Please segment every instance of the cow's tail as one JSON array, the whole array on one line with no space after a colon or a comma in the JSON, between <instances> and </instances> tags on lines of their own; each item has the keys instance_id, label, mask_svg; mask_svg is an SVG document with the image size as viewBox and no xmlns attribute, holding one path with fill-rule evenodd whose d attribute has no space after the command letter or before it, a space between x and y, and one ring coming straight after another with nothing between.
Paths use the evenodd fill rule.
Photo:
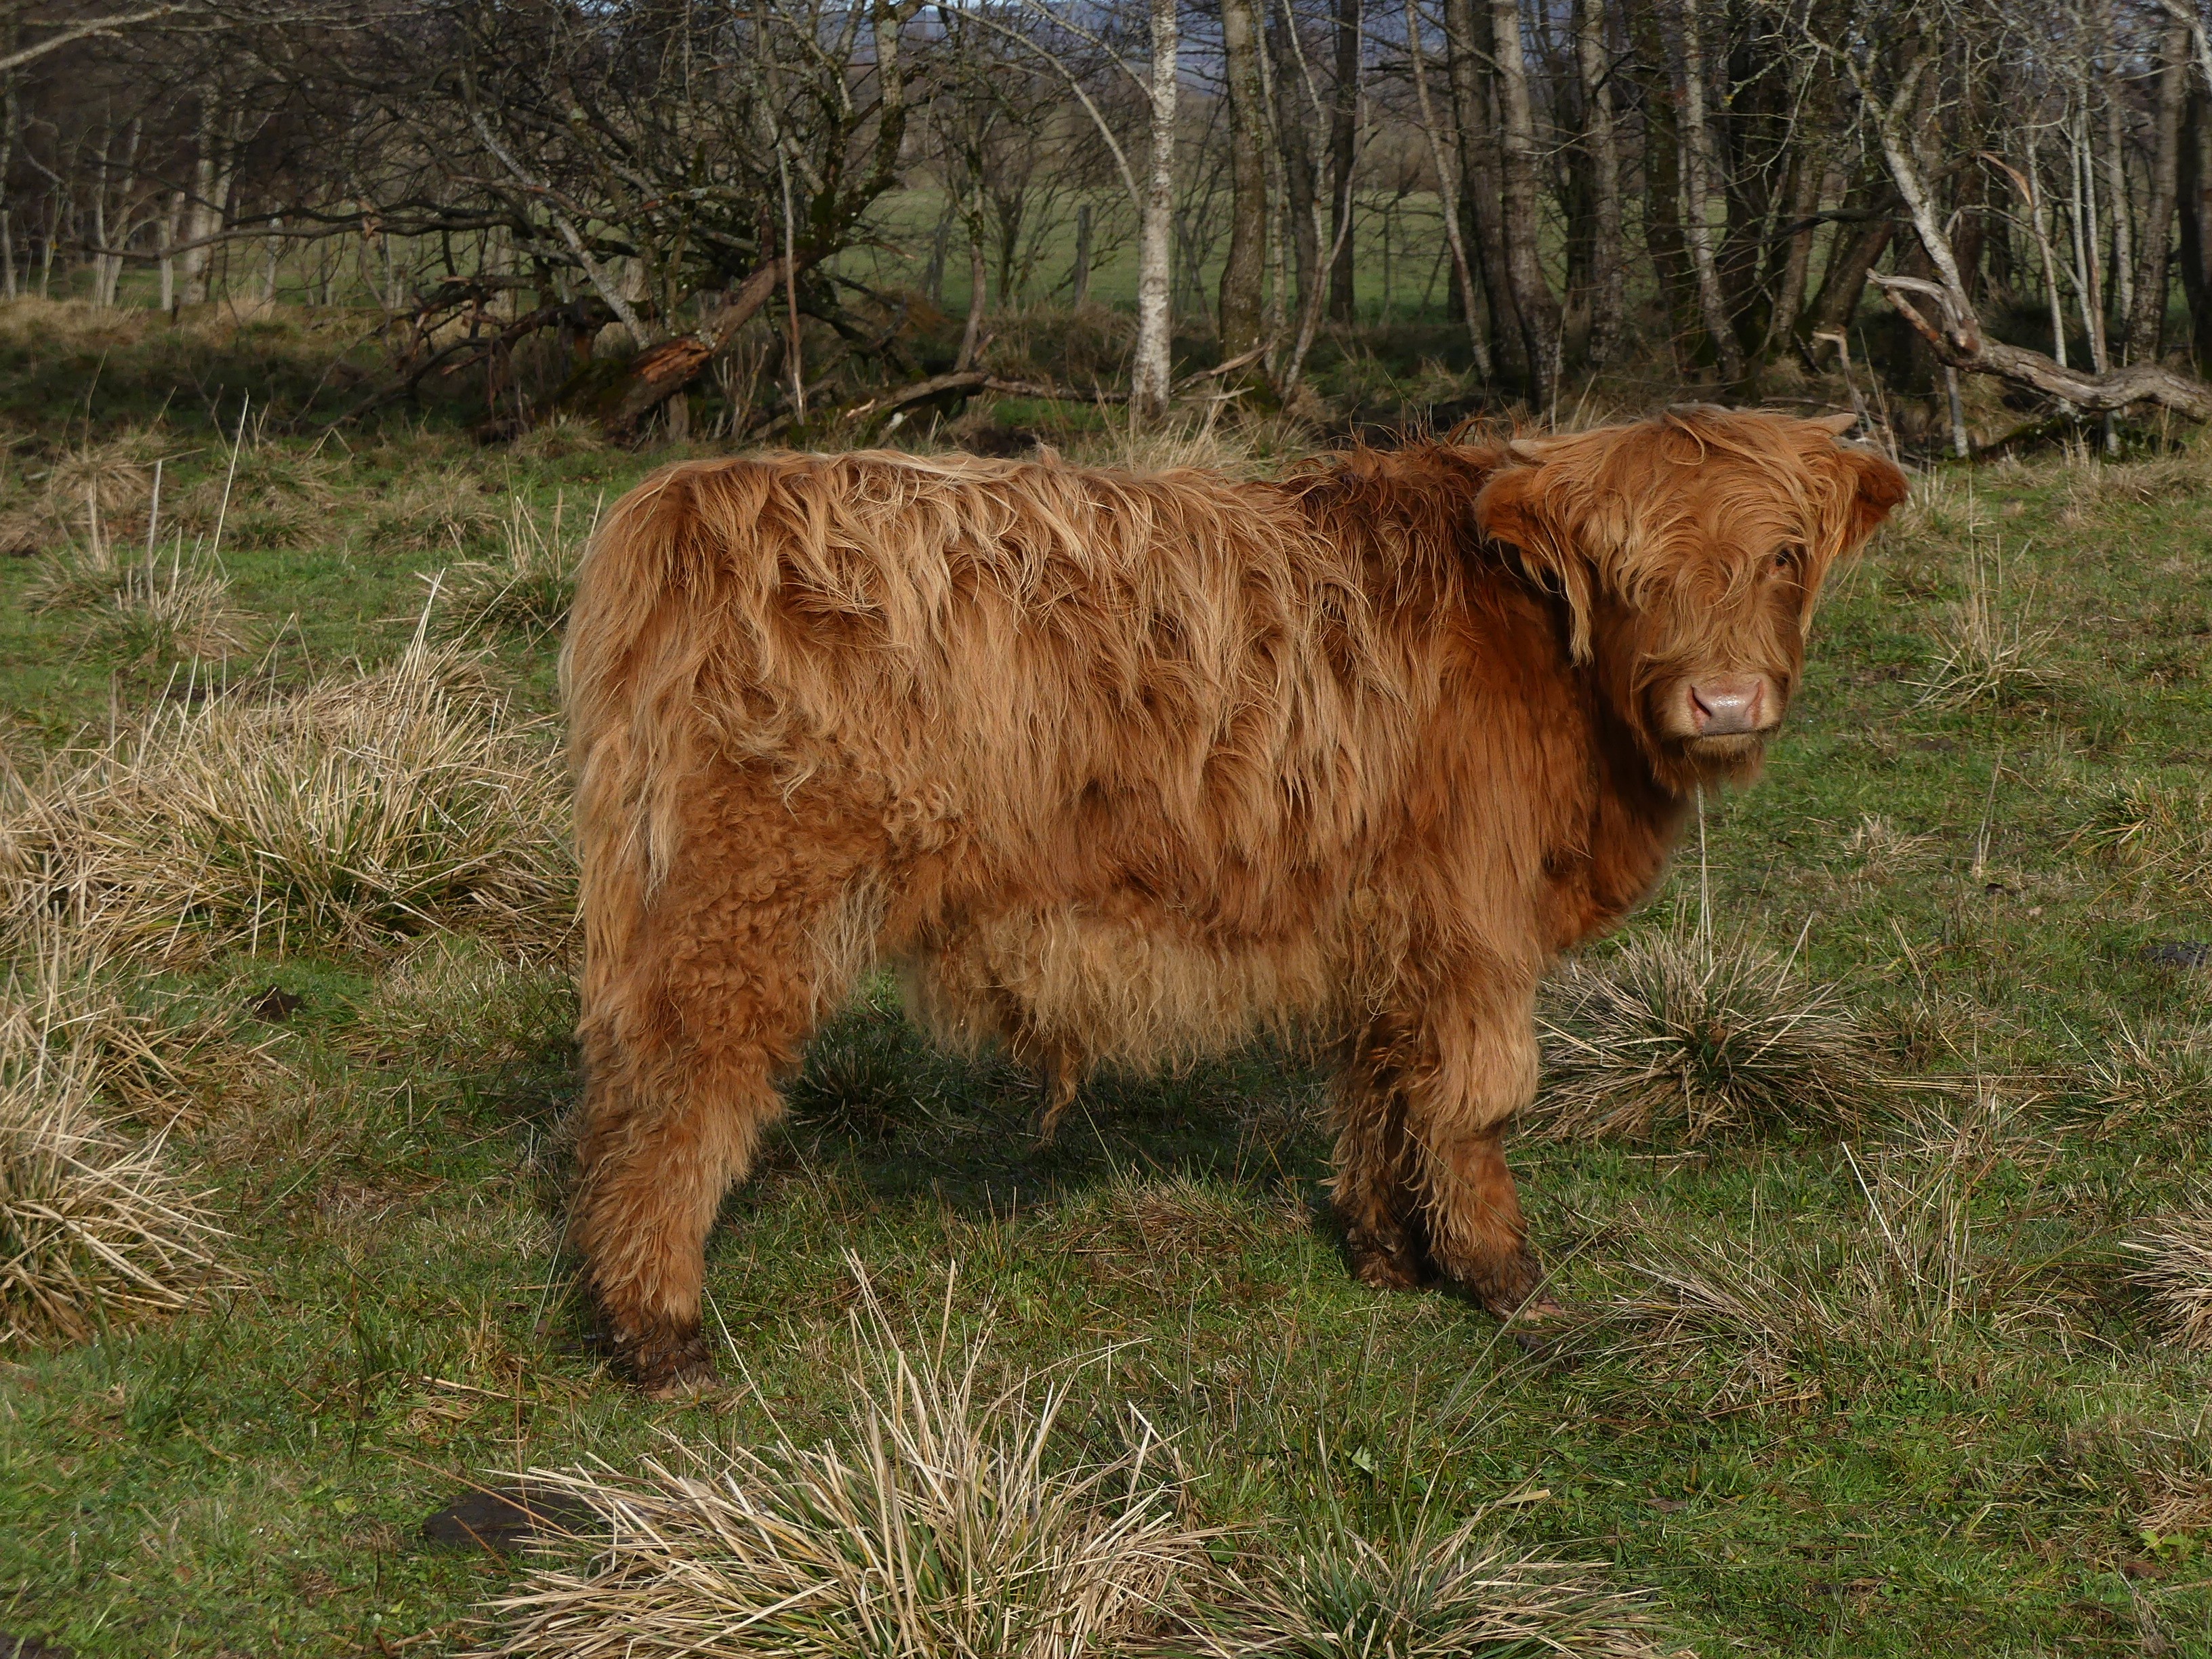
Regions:
<instances>
[{"instance_id":1,"label":"cow's tail","mask_svg":"<svg viewBox=\"0 0 2212 1659\"><path fill-rule=\"evenodd\" d=\"M598 533L580 567L560 672L574 792L580 916L585 948L581 1010L587 1049L593 1024L615 1013L607 1005L611 978L629 958L652 896L675 849L677 805L690 776L707 763L714 747L699 684L711 651L718 586L727 578L726 550L715 550L702 520L698 468L678 466L656 476L623 499Z\"/></svg>"}]
</instances>

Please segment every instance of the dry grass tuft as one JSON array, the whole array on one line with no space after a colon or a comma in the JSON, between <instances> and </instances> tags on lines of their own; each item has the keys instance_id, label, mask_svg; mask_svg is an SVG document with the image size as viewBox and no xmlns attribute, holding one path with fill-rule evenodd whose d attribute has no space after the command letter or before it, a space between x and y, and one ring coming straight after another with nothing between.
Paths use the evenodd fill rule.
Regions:
<instances>
[{"instance_id":1,"label":"dry grass tuft","mask_svg":"<svg viewBox=\"0 0 2212 1659\"><path fill-rule=\"evenodd\" d=\"M1978 1327L1985 1332L2063 1320L2070 1293L2055 1275L2064 1264L2007 1240L1984 1249L1972 1212L1976 1193L2001 1169L2036 1152L2018 1140L2023 1108L1986 1089L1956 1115L1929 1115L1879 1149L1844 1148L1845 1170L1865 1203L1865 1225L1855 1231L1754 1223L1745 1237L1709 1237L1631 1218L1647 1236L1644 1250L1609 1270L1620 1289L1580 1338L1603 1352L1631 1353L1656 1377L1678 1381L1698 1376L1714 1383L1717 1399L1784 1403L1810 1396L1790 1384L1823 1368L1828 1354L1921 1351Z\"/></svg>"},{"instance_id":2,"label":"dry grass tuft","mask_svg":"<svg viewBox=\"0 0 2212 1659\"><path fill-rule=\"evenodd\" d=\"M1893 545L1963 545L1975 539L1990 523L1972 476L1933 471L1913 477L1906 499L1891 517L1887 541Z\"/></svg>"},{"instance_id":3,"label":"dry grass tuft","mask_svg":"<svg viewBox=\"0 0 2212 1659\"><path fill-rule=\"evenodd\" d=\"M1935 838L1930 835L1906 833L1882 814L1864 814L1844 842L1844 851L1857 866L1859 877L1870 883L1884 884L1906 871L1926 865L1935 854Z\"/></svg>"},{"instance_id":4,"label":"dry grass tuft","mask_svg":"<svg viewBox=\"0 0 2212 1659\"><path fill-rule=\"evenodd\" d=\"M1645 1659L1664 1653L1650 1599L1642 1593L1610 1589L1597 1566L1553 1559L1485 1536L1480 1517L1441 1537L1425 1529L1376 1541L1342 1526L1312 1533L1279 1553L1269 1552L1227 1573L1219 1602L1195 1613L1203 1651L1227 1659L1258 1655L1296 1656L1296 1659L1476 1659L1482 1656L1556 1656L1558 1659Z\"/></svg>"},{"instance_id":5,"label":"dry grass tuft","mask_svg":"<svg viewBox=\"0 0 2212 1659\"><path fill-rule=\"evenodd\" d=\"M1304 453L1312 447L1309 432L1280 422L1236 423L1223 420L1217 404L1202 416L1185 417L1145 428L1110 422L1101 430L1071 437L1066 448L1067 459L1082 465L1119 469L1143 474L1183 468L1198 468L1239 479L1273 477L1286 457Z\"/></svg>"},{"instance_id":6,"label":"dry grass tuft","mask_svg":"<svg viewBox=\"0 0 2212 1659\"><path fill-rule=\"evenodd\" d=\"M566 790L550 743L495 696L465 687L465 660L418 640L392 669L268 702L231 695L156 713L144 727L88 757L65 757L34 780L9 779L0 800L0 912L20 933L57 914L119 955L186 956L223 943L281 948L297 937L368 947L439 927L476 929L524 951L555 948L568 927L572 878L562 838Z\"/></svg>"},{"instance_id":7,"label":"dry grass tuft","mask_svg":"<svg viewBox=\"0 0 2212 1659\"><path fill-rule=\"evenodd\" d=\"M2142 1260L2127 1277L2148 1293L2162 1330L2171 1341L2197 1350L2212 1349L2212 1205L2202 1203L2160 1219L2142 1239L2130 1242L2126 1247Z\"/></svg>"},{"instance_id":8,"label":"dry grass tuft","mask_svg":"<svg viewBox=\"0 0 2212 1659\"><path fill-rule=\"evenodd\" d=\"M1523 1120L1531 1132L1549 1139L1643 1138L1672 1128L1687 1141L1764 1122L1832 1125L1854 1121L1885 1093L1870 1039L1835 988L1809 981L1787 960L1742 939L1723 941L1679 927L1642 933L1605 956L1571 961L1554 986L1538 1024L1545 1047L1545 1086Z\"/></svg>"},{"instance_id":9,"label":"dry grass tuft","mask_svg":"<svg viewBox=\"0 0 2212 1659\"><path fill-rule=\"evenodd\" d=\"M2193 774L2133 777L2109 786L2094 799L2088 819L2069 844L2096 851L2116 863L2212 896L2212 792Z\"/></svg>"},{"instance_id":10,"label":"dry grass tuft","mask_svg":"<svg viewBox=\"0 0 2212 1659\"><path fill-rule=\"evenodd\" d=\"M180 997L154 992L141 984L125 989L105 963L83 948L83 943L57 927L45 929L30 968L11 974L0 1005L0 1018L15 1025L18 1042L37 1042L85 1063L101 1104L142 1123L164 1128L193 1118L236 1085L242 1076L272 1068L274 1041L252 1045L234 1037L228 1022Z\"/></svg>"},{"instance_id":11,"label":"dry grass tuft","mask_svg":"<svg viewBox=\"0 0 2212 1659\"><path fill-rule=\"evenodd\" d=\"M1936 652L1927 679L1911 682L1920 691L1919 704L1956 710L1982 704L2007 708L2057 683L2051 664L2056 629L2028 629L2021 617L2007 617L2002 561L1985 558L1975 550L1964 596L1951 606L1948 620L1936 629Z\"/></svg>"},{"instance_id":12,"label":"dry grass tuft","mask_svg":"<svg viewBox=\"0 0 2212 1659\"><path fill-rule=\"evenodd\" d=\"M556 460L574 455L602 453L609 446L596 423L575 414L562 412L537 424L516 438L509 447L518 457L538 461Z\"/></svg>"},{"instance_id":13,"label":"dry grass tuft","mask_svg":"<svg viewBox=\"0 0 2212 1659\"><path fill-rule=\"evenodd\" d=\"M105 653L137 666L159 661L221 660L248 647L251 638L250 620L232 605L228 578L197 558L187 563L179 551L169 560L125 561L118 556L116 543L94 535L82 543L69 541L42 560L26 590L26 604L33 611L82 612L90 642Z\"/></svg>"},{"instance_id":14,"label":"dry grass tuft","mask_svg":"<svg viewBox=\"0 0 2212 1659\"><path fill-rule=\"evenodd\" d=\"M82 534L97 544L115 537L131 538L143 532L154 488L156 461L173 447L156 430L141 428L66 449L42 471L34 468L25 475L25 482L34 486L28 501L0 514L0 546L9 553L26 556L61 551Z\"/></svg>"},{"instance_id":15,"label":"dry grass tuft","mask_svg":"<svg viewBox=\"0 0 2212 1659\"><path fill-rule=\"evenodd\" d=\"M598 511L581 529L568 519L565 500L557 495L548 521L542 522L520 496L511 499L503 527L501 552L492 559L461 562L443 572L439 582L447 602L446 625L449 634L463 637L482 630L515 629L532 642L564 627L571 601L575 567L598 523Z\"/></svg>"},{"instance_id":16,"label":"dry grass tuft","mask_svg":"<svg viewBox=\"0 0 2212 1659\"><path fill-rule=\"evenodd\" d=\"M2187 1129L2201 1128L2212 1102L2212 1027L2199 1025L2170 1028L2154 1024L2130 1024L2122 1019L2112 1042L2087 1066L2083 1080L2100 1128L2108 1131L2146 1116L2178 1120Z\"/></svg>"},{"instance_id":17,"label":"dry grass tuft","mask_svg":"<svg viewBox=\"0 0 2212 1659\"><path fill-rule=\"evenodd\" d=\"M2212 483L2212 452L2201 446L2142 461L2114 464L2084 449L2069 457L2064 470L2063 501L2058 517L2069 528L2097 523L2112 508L2159 504L2201 496Z\"/></svg>"},{"instance_id":18,"label":"dry grass tuft","mask_svg":"<svg viewBox=\"0 0 2212 1659\"><path fill-rule=\"evenodd\" d=\"M502 520L497 497L505 492L465 470L449 467L413 474L389 495L374 502L368 515L369 544L381 551L434 551L466 555L495 547Z\"/></svg>"},{"instance_id":19,"label":"dry grass tuft","mask_svg":"<svg viewBox=\"0 0 2212 1659\"><path fill-rule=\"evenodd\" d=\"M222 546L256 549L289 548L311 544L328 532L330 509L337 498L337 481L343 471L342 464L316 450L301 450L265 441L242 443L234 458L228 455L176 503L176 522L197 534L212 538L220 524Z\"/></svg>"},{"instance_id":20,"label":"dry grass tuft","mask_svg":"<svg viewBox=\"0 0 2212 1659\"><path fill-rule=\"evenodd\" d=\"M165 563L158 559L118 570L115 589L105 605L89 612L88 641L103 654L124 665L141 668L165 663L222 662L252 647L252 621L231 603L229 580L218 570L197 562L188 564L179 556Z\"/></svg>"},{"instance_id":21,"label":"dry grass tuft","mask_svg":"<svg viewBox=\"0 0 2212 1659\"><path fill-rule=\"evenodd\" d=\"M214 1233L198 1197L184 1193L166 1169L161 1137L134 1145L110 1127L97 1108L101 1073L88 1047L49 1027L40 1010L15 1001L12 991L0 1023L0 1345L84 1338L113 1320L183 1307L211 1267L207 1247Z\"/></svg>"},{"instance_id":22,"label":"dry grass tuft","mask_svg":"<svg viewBox=\"0 0 2212 1659\"><path fill-rule=\"evenodd\" d=\"M594 1554L580 1565L549 1559L530 1569L520 1589L493 1602L506 1632L487 1654L548 1659L1070 1659L1121 1652L1157 1624L1162 1602L1200 1540L1176 1523L1174 1494L1152 1472L1158 1448L1147 1433L1120 1455L1069 1467L1060 1463L1054 1430L1068 1392L1057 1382L1033 1406L1016 1389L990 1395L979 1383L980 1344L961 1358L950 1352L949 1320L928 1342L902 1346L874 1302L850 1428L829 1443L806 1449L779 1425L759 1450L684 1449L629 1476L606 1468L532 1475L586 1505Z\"/></svg>"}]
</instances>

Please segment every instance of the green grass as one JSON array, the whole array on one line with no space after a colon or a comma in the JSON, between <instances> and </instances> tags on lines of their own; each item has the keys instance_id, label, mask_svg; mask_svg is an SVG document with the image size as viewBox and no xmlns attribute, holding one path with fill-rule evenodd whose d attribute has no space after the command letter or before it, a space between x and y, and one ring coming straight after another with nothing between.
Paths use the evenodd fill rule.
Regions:
<instances>
[{"instance_id":1,"label":"green grass","mask_svg":"<svg viewBox=\"0 0 2212 1659\"><path fill-rule=\"evenodd\" d=\"M592 1352L560 1227L571 1003L559 973L451 943L224 951L158 981L193 1011L193 1103L163 1154L210 1206L228 1275L189 1311L0 1356L0 1632L58 1640L80 1656L430 1654L466 1648L479 1605L518 1583L516 1565L425 1545L420 1521L470 1482L594 1458L633 1473L669 1432L726 1448L834 1436L855 1409L853 1252L896 1326L933 1328L951 1274L956 1333L989 1329L994 1379L1113 1351L1066 1377L1068 1457L1094 1457L1132 1406L1173 1440L1191 1523L1228 1528L1234 1559L1335 1529L1380 1540L1474 1516L1515 1554L1602 1564L1701 1654L2212 1653L2212 1435L2202 1420L2212 1360L2169 1343L2127 1248L2203 1190L2212 1115L2202 1060L2209 975L2144 956L2148 945L2212 938L2189 793L2212 756L2212 498L2052 459L1934 481L1823 611L1804 695L1756 790L1715 805L1707 837L1714 919L1834 988L1896 1076L1942 1081L1839 1133L1761 1121L1690 1141L1522 1140L1515 1155L1540 1242L1590 1324L1551 1353L1523 1353L1483 1315L1442 1296L1378 1296L1349 1282L1320 1206L1322 1085L1292 1060L1256 1050L1169 1080L1104 1079L1042 1150L1024 1133L1035 1098L1012 1069L929 1054L878 986L826 1033L756 1179L729 1201L710 1248L710 1326L755 1392L688 1407L641 1401ZM223 547L230 597L262 641L227 672L252 696L392 661L413 635L429 572L497 552L439 532L438 501L520 499L541 525L631 483L666 455L493 449L398 424L325 446L313 529ZM0 744L17 771L178 694L190 670L114 653L68 611L30 609L38 558L0 560ZM1965 701L1921 690L1978 593L2008 641L2051 629L2036 673ZM528 714L551 712L553 640L518 625L486 634L489 677ZM228 452L185 410L171 414L175 500L219 475ZM3 509L30 511L64 434L61 417L10 458ZM0 409L86 398L0 362ZM1635 926L1660 928L1698 886L1693 864ZM1695 1289L1748 1291L1749 1318L1713 1315ZM112 360L102 384L149 384L162 368ZM272 987L301 1000L282 1024L258 1017Z\"/></svg>"}]
</instances>

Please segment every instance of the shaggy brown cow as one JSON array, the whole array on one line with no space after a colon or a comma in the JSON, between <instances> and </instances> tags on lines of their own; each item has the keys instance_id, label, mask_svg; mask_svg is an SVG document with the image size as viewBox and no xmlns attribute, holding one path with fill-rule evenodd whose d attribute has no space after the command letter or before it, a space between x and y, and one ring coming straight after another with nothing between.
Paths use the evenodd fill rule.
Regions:
<instances>
[{"instance_id":1,"label":"shaggy brown cow","mask_svg":"<svg viewBox=\"0 0 2212 1659\"><path fill-rule=\"evenodd\" d=\"M1510 1316L1539 1284L1500 1135L1536 1085L1532 999L1554 955L1616 920L1654 884L1694 787L1747 777L1796 689L1820 583L1905 494L1890 461L1838 440L1846 423L1693 409L1542 442L1418 447L1328 458L1276 484L884 453L689 463L659 474L617 507L580 575L565 662L586 939L580 1034L588 1073L577 1220L592 1285L622 1356L647 1388L666 1390L711 1374L699 1327L703 1242L720 1200L781 1109L775 1081L872 962L900 963L916 1015L951 1041L998 1038L1050 1073L1055 1109L1092 1062L1151 1066L1281 1024L1325 1035L1337 1056L1337 1201L1358 1277L1396 1287L1440 1273Z\"/></svg>"}]
</instances>

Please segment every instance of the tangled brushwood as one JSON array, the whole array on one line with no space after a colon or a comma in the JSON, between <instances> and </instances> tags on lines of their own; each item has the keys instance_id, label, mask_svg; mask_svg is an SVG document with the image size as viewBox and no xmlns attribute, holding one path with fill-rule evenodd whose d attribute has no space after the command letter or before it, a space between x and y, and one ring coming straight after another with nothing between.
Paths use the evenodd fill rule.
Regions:
<instances>
[{"instance_id":1,"label":"tangled brushwood","mask_svg":"<svg viewBox=\"0 0 2212 1659\"><path fill-rule=\"evenodd\" d=\"M13 984L0 1011L0 1346L52 1339L77 1340L118 1319L183 1306L210 1271L211 1226L197 1197L181 1189L165 1166L161 1137L134 1144L106 1122L99 1108L100 1073L92 1054L52 1030L37 1006L18 1000Z\"/></svg>"},{"instance_id":2,"label":"tangled brushwood","mask_svg":"<svg viewBox=\"0 0 2212 1659\"><path fill-rule=\"evenodd\" d=\"M2146 1237L2128 1246L2142 1261L2128 1277L2148 1293L2169 1340L2195 1349L2212 1349L2212 1206L2201 1204L2161 1219Z\"/></svg>"},{"instance_id":3,"label":"tangled brushwood","mask_svg":"<svg viewBox=\"0 0 2212 1659\"><path fill-rule=\"evenodd\" d=\"M1679 930L1642 933L1603 957L1572 961L1557 981L1539 1024L1544 1044L1544 1087L1523 1120L1529 1131L1552 1139L1640 1138L1673 1130L1689 1140L1762 1122L1833 1125L1856 1120L1884 1092L1873 1045L1836 988L1809 981L1788 960L1747 941Z\"/></svg>"},{"instance_id":4,"label":"tangled brushwood","mask_svg":"<svg viewBox=\"0 0 2212 1659\"><path fill-rule=\"evenodd\" d=\"M272 701L232 692L157 713L143 728L91 755L66 757L34 778L9 778L0 793L0 913L18 937L58 917L112 952L174 958L233 943L276 947L311 939L362 949L439 926L477 930L520 950L550 950L565 933L573 884L561 834L565 811L562 772L550 742L471 678L464 659L418 641L392 668Z\"/></svg>"},{"instance_id":5,"label":"tangled brushwood","mask_svg":"<svg viewBox=\"0 0 2212 1659\"><path fill-rule=\"evenodd\" d=\"M520 1590L495 1602L506 1630L489 1654L546 1659L1070 1659L1121 1651L1156 1626L1173 1581L1194 1558L1200 1538L1177 1523L1173 1492L1153 1471L1160 1449L1146 1433L1116 1456L1068 1464L1056 1428L1067 1397L1064 1381L1031 1406L1015 1390L988 1394L979 1381L981 1346L952 1355L945 1328L916 1352L896 1341L874 1304L852 1425L842 1437L810 1450L779 1428L761 1449L690 1450L631 1477L605 1469L532 1475L589 1509L599 1552L580 1566L550 1560L532 1568Z\"/></svg>"},{"instance_id":6,"label":"tangled brushwood","mask_svg":"<svg viewBox=\"0 0 2212 1659\"><path fill-rule=\"evenodd\" d=\"M1472 1655L1547 1655L1558 1659L1644 1659L1662 1654L1650 1601L1640 1593L1610 1589L1598 1569L1517 1549L1485 1534L1479 1517L1445 1535L1422 1530L1377 1541L1340 1526L1310 1534L1279 1553L1266 1553L1227 1574L1218 1601L1196 1613L1202 1650L1223 1659L1262 1655L1297 1656L1297 1659L1471 1659Z\"/></svg>"}]
</instances>

